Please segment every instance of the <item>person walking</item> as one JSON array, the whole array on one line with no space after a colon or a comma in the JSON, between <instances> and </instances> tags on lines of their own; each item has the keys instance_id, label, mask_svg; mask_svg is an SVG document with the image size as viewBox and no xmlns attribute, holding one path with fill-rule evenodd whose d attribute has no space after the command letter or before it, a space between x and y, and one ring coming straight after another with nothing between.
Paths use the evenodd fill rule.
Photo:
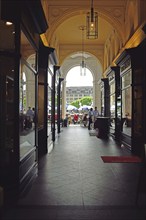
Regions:
<instances>
[{"instance_id":1,"label":"person walking","mask_svg":"<svg viewBox=\"0 0 146 220\"><path fill-rule=\"evenodd\" d=\"M93 123L93 117L94 111L93 113L93 108L90 108L88 115L89 117L88 130L92 129L91 128L91 124Z\"/></svg>"},{"instance_id":2,"label":"person walking","mask_svg":"<svg viewBox=\"0 0 146 220\"><path fill-rule=\"evenodd\" d=\"M94 120L95 123L97 117L99 116L99 112L96 106L93 112Z\"/></svg>"}]
</instances>

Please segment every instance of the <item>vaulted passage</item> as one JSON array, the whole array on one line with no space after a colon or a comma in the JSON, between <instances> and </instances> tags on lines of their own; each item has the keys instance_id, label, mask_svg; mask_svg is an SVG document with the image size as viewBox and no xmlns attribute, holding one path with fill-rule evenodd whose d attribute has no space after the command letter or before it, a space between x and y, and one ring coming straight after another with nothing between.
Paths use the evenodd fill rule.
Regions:
<instances>
[{"instance_id":1,"label":"vaulted passage","mask_svg":"<svg viewBox=\"0 0 146 220\"><path fill-rule=\"evenodd\" d=\"M146 0L68 0L23 0L19 1L13 0L0 0L0 219L5 220L66 220L94 219L99 220L143 220L146 216L146 212L143 208L146 204L146 79ZM135 156L141 162L121 162L104 163L101 156L121 156ZM69 88L67 80L71 70L76 67L80 68L80 78L76 79L76 72L72 72L72 84L74 80L83 83L85 76L90 76L84 87L80 88L76 87ZM88 20L90 12L97 19L91 19L90 26ZM97 35L89 39L89 29ZM89 111L92 107L95 113Z\"/></svg>"}]
</instances>

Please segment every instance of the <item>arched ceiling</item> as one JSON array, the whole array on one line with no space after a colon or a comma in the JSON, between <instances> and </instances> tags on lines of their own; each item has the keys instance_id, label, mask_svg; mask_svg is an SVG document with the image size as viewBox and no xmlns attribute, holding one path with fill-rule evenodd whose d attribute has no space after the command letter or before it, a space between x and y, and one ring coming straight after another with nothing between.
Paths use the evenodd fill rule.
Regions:
<instances>
[{"instance_id":1,"label":"arched ceiling","mask_svg":"<svg viewBox=\"0 0 146 220\"><path fill-rule=\"evenodd\" d=\"M48 32L47 34L49 42L53 41L54 33L58 28L57 34L58 34L60 30L62 32L58 35L60 36L59 42L61 43L62 38L65 43L68 42L69 36L71 40L72 38L76 39L71 42L75 42L78 38L78 26L84 24L86 25L86 15L88 11L89 13L91 6L91 0L42 0L42 3L45 9L47 19L49 26ZM99 19L99 32L103 34L99 34L99 43L102 36L106 37L106 34L109 27L111 28L115 28L121 37L122 37L122 28L123 28L125 12L127 0L94 0L93 3L94 9L97 13L98 11ZM71 30L72 36L70 36L70 34L69 30ZM63 33L63 38L61 37L62 35Z\"/></svg>"},{"instance_id":2,"label":"arched ceiling","mask_svg":"<svg viewBox=\"0 0 146 220\"><path fill-rule=\"evenodd\" d=\"M72 52L77 54L80 63L82 52L81 54L82 48L82 32L79 28L83 25L86 26L86 16L84 15L76 15L66 20L61 24L58 27L55 32L55 36L57 36L58 42L62 50L60 52L60 60L62 61L68 57L69 54L70 58L70 64L73 62L72 57ZM111 32L112 32L113 28L106 20L100 17L98 19L98 38L93 40L87 39L86 36L86 30L84 30L84 54L86 58L86 63L89 55L86 53L90 53L90 58L92 54L97 57L98 61L99 59L102 64L103 60L103 52L104 44L107 38Z\"/></svg>"},{"instance_id":3,"label":"arched ceiling","mask_svg":"<svg viewBox=\"0 0 146 220\"><path fill-rule=\"evenodd\" d=\"M86 26L86 16L84 15L78 15L67 19L58 27L55 33L59 40L59 43L62 44L81 44L82 42L82 31L78 28L83 25ZM106 40L112 29L112 27L106 20L99 17L98 20L98 30L99 34L98 35L98 39L91 40L86 38L86 29L84 32L84 43L87 44L104 44Z\"/></svg>"},{"instance_id":4,"label":"arched ceiling","mask_svg":"<svg viewBox=\"0 0 146 220\"><path fill-rule=\"evenodd\" d=\"M50 46L55 47L58 51L60 64L62 64L66 58L75 53L79 53L82 49L82 34L80 29L79 31L79 26L84 25L86 26L86 14L90 11L91 5L91 0L42 0L42 4L46 15L49 27L47 33L46 33L48 41ZM98 18L98 33L99 31L98 39L94 40L88 40L85 35L84 43L85 45L84 50L88 53L93 54L101 64L103 66L104 59L103 56L104 46L106 41L109 37L112 31L116 30L121 40L123 37L123 32L124 20L126 4L128 0L94 0L93 3L95 12L98 12L99 17ZM72 62L72 56L70 61Z\"/></svg>"}]
</instances>

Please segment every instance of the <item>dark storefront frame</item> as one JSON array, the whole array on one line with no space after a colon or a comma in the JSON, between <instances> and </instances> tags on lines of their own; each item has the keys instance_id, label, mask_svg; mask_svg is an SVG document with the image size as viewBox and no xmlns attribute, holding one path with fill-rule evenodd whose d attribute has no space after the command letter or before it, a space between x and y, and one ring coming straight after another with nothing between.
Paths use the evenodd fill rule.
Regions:
<instances>
[{"instance_id":1,"label":"dark storefront frame","mask_svg":"<svg viewBox=\"0 0 146 220\"><path fill-rule=\"evenodd\" d=\"M145 113L144 109L146 104L145 99L146 94L145 93L145 70L146 72L145 63L145 58L144 58L146 46L145 48L145 39L138 47L127 49L123 52L117 60L116 62L119 67L120 67L121 85L121 100L122 112L121 119L123 122L121 128L121 144L125 145L133 153L138 155L142 157L144 156L145 132ZM131 111L131 112L127 114L124 110L124 106L126 107L128 106L123 103L124 98L124 94L130 94L130 98L129 102L127 97L125 97L125 100L130 104L131 102L130 108L127 109ZM126 132L129 127L131 129L131 133ZM129 89L131 92L129 93L125 91Z\"/></svg>"},{"instance_id":2,"label":"dark storefront frame","mask_svg":"<svg viewBox=\"0 0 146 220\"><path fill-rule=\"evenodd\" d=\"M107 75L107 76L109 80L109 93L110 111L110 133L113 138L118 141L120 141L121 123L121 99L120 82L120 70L118 66L115 66L111 67Z\"/></svg>"},{"instance_id":3,"label":"dark storefront frame","mask_svg":"<svg viewBox=\"0 0 146 220\"><path fill-rule=\"evenodd\" d=\"M37 53L39 49L39 45L40 39L39 35L45 32L48 27L45 18L44 13L39 0L33 1L21 1L20 5L18 1L13 1L1 0L1 22L10 21L12 22L14 27L12 35L14 39L14 48L11 48L9 51L2 48L0 48L0 59L1 65L3 61L2 57L10 57L14 60L14 64L12 70L13 77L9 76L4 82L2 75L0 76L1 82L0 91L1 89L1 95L5 88L10 98L9 99L5 96L0 96L1 107L8 100L10 105L11 103L11 108L9 106L11 117L7 117L8 113L4 107L0 110L1 127L0 132L0 145L4 147L0 149L0 154L3 160L1 158L0 173L0 184L3 189L4 193L4 203L14 199L21 193L25 190L26 186L28 186L37 172L37 166L38 162L37 155L38 142L37 131L37 120L38 116L37 101L37 88L38 82L37 78L38 70ZM35 122L36 126L34 126L35 137L34 150L30 151L20 159L20 152L19 145L20 147L19 129L21 126L20 111L19 94L20 84L20 80L21 50L20 52L21 44L21 27L24 34L34 49L36 54L35 58L36 62L35 66L31 67L26 60L27 68L33 72L35 78L34 83L34 87L36 92L34 92L35 106ZM6 126L11 124L11 136L10 133L2 132ZM9 136L10 135L10 139L12 144L8 144L7 140ZM13 91L9 91L11 85ZM6 62L9 63L8 67L10 67L10 62ZM8 87L4 87L5 84ZM26 58L28 54L26 54Z\"/></svg>"}]
</instances>

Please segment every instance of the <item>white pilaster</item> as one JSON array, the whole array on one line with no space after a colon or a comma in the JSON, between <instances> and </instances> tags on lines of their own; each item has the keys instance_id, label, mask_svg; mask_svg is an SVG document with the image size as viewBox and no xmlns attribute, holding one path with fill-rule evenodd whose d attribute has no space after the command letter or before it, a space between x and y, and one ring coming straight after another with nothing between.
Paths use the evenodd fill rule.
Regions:
<instances>
[{"instance_id":1,"label":"white pilaster","mask_svg":"<svg viewBox=\"0 0 146 220\"><path fill-rule=\"evenodd\" d=\"M65 118L66 114L66 82L65 79L62 83L62 114L63 120Z\"/></svg>"},{"instance_id":2,"label":"white pilaster","mask_svg":"<svg viewBox=\"0 0 146 220\"><path fill-rule=\"evenodd\" d=\"M93 83L93 107L95 107L95 105L100 112L101 106L101 95L100 86L98 82L98 80L94 80Z\"/></svg>"}]
</instances>

